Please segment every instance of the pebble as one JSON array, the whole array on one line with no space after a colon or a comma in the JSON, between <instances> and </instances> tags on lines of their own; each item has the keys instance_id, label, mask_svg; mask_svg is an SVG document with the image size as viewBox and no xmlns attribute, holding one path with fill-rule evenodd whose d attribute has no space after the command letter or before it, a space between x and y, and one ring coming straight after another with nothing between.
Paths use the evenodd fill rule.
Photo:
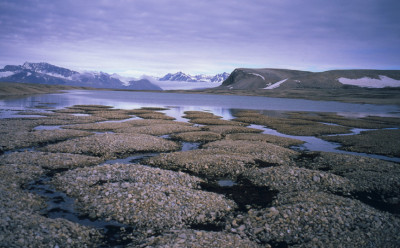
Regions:
<instances>
[{"instance_id":1,"label":"pebble","mask_svg":"<svg viewBox=\"0 0 400 248\"><path fill-rule=\"evenodd\" d=\"M223 177L234 179L245 171L252 167L256 167L253 157L237 153L231 153L215 149L201 149L199 150L195 150L179 152L163 153L157 156L148 159L142 162L145 164L166 169L184 171L192 173L196 175L205 175L210 178Z\"/></svg>"},{"instance_id":2,"label":"pebble","mask_svg":"<svg viewBox=\"0 0 400 248\"><path fill-rule=\"evenodd\" d=\"M251 240L259 240L263 243L276 242L284 242L288 244L294 244L293 247L366 247L366 243L371 247L399 247L400 243L400 238L398 235L400 228L400 220L390 214L381 212L356 200L346 198L322 192L316 192L305 191L301 192L292 192L279 194L277 199L271 204L275 207L260 209L251 209L245 214L235 217L227 222L226 231L231 231L231 227L230 223L234 222L243 224Z\"/></svg>"},{"instance_id":3,"label":"pebble","mask_svg":"<svg viewBox=\"0 0 400 248\"><path fill-rule=\"evenodd\" d=\"M353 186L354 184L354 191L370 194L370 193L379 195L384 199L375 199L392 204L396 204L396 200L393 203L391 199L399 199L400 195L400 168L399 164L372 158L337 153L321 152L305 153L296 163L297 166L315 170L322 170L345 178L350 181Z\"/></svg>"},{"instance_id":4,"label":"pebble","mask_svg":"<svg viewBox=\"0 0 400 248\"><path fill-rule=\"evenodd\" d=\"M196 224L210 223L225 216L230 213L237 207L235 203L221 195L199 190L201 179L182 173L139 165L125 164L115 164L74 169L54 178L53 183L57 188L66 192L71 196L78 199L80 210L86 213L104 218L109 217L125 224L132 225L145 233L149 228L157 232L170 228L179 228ZM111 178L106 178L106 174L111 174ZM129 193L132 197L128 197Z\"/></svg>"},{"instance_id":5,"label":"pebble","mask_svg":"<svg viewBox=\"0 0 400 248\"><path fill-rule=\"evenodd\" d=\"M257 243L239 235L225 232L220 232L202 231L187 229L183 229L179 230L172 230L164 232L163 234L159 236L146 239L141 247L191 247L196 248L211 247L230 248L234 247L243 248L258 248L265 247L258 244ZM128 248L132 248L136 246L128 246Z\"/></svg>"},{"instance_id":6,"label":"pebble","mask_svg":"<svg viewBox=\"0 0 400 248\"><path fill-rule=\"evenodd\" d=\"M72 168L88 166L99 164L102 160L96 157L77 154L63 153L51 153L47 152L27 151L22 152L14 152L0 156L0 164L25 164L31 167L39 167L47 169L72 169Z\"/></svg>"},{"instance_id":7,"label":"pebble","mask_svg":"<svg viewBox=\"0 0 400 248\"><path fill-rule=\"evenodd\" d=\"M284 137L282 137L274 135L255 133L233 133L235 134L230 134L226 135L226 139L231 140L238 140L257 141L261 141L271 143L280 146L285 147L289 147L303 144L305 142L300 140Z\"/></svg>"},{"instance_id":8,"label":"pebble","mask_svg":"<svg viewBox=\"0 0 400 248\"><path fill-rule=\"evenodd\" d=\"M309 191L326 191L334 193L348 194L354 190L354 185L346 178L330 173L290 166L277 166L275 167L262 168L246 171L242 176L253 184L259 186L266 186L273 190L276 190L280 192L286 192L297 191L301 192L306 190Z\"/></svg>"},{"instance_id":9,"label":"pebble","mask_svg":"<svg viewBox=\"0 0 400 248\"><path fill-rule=\"evenodd\" d=\"M293 158L299 155L298 153L292 150L285 148L272 144L260 141L232 140L222 140L220 141L211 142L203 146L204 149L214 149L232 153L248 155L261 162L265 164L269 164L270 166L285 165L293 165Z\"/></svg>"},{"instance_id":10,"label":"pebble","mask_svg":"<svg viewBox=\"0 0 400 248\"><path fill-rule=\"evenodd\" d=\"M108 159L126 156L133 153L142 152L159 152L176 150L180 147L177 143L149 135L143 134L116 134L104 133L102 134L96 134L88 137L84 137L57 143L42 148L39 150L50 152L59 152L79 154L102 157L104 159Z\"/></svg>"}]
</instances>

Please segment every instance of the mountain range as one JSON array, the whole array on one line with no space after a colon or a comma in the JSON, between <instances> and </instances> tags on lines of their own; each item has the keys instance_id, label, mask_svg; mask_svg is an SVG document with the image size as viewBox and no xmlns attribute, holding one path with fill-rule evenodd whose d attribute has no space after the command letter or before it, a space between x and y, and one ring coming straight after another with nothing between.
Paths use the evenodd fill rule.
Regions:
<instances>
[{"instance_id":1,"label":"mountain range","mask_svg":"<svg viewBox=\"0 0 400 248\"><path fill-rule=\"evenodd\" d=\"M196 83L195 85L191 85L192 88L210 87L210 85L204 86L200 83L213 83L211 87L215 87L221 84L229 75L228 73L224 73L213 76L199 75L193 76L180 72L173 74L170 73L161 78L153 78L151 77L139 79L125 78L117 74L110 74L102 72L79 72L42 62L43 63L32 63L26 62L22 65L7 65L2 69L0 69L0 81L7 82L35 83L79 86L99 88L128 89L126 90L164 90L162 85L169 81L175 81L191 83Z\"/></svg>"},{"instance_id":2,"label":"mountain range","mask_svg":"<svg viewBox=\"0 0 400 248\"><path fill-rule=\"evenodd\" d=\"M277 89L281 90L299 88L325 89L346 88L362 87L369 88L400 87L400 70L334 70L322 72L314 72L283 69L269 69L271 68L259 69L239 68L234 70L226 80L216 89L233 90L268 90Z\"/></svg>"},{"instance_id":3,"label":"mountain range","mask_svg":"<svg viewBox=\"0 0 400 248\"><path fill-rule=\"evenodd\" d=\"M159 78L153 77L147 77L140 79L128 78L115 74L110 74L102 72L79 72L46 63L32 63L26 62L22 65L8 65L0 70L0 82L13 82L67 85L100 88L127 89L128 90L171 90L184 89L182 90L213 88L217 90L269 90L276 89L280 90L291 89L331 89L365 87L370 88L400 87L400 70L335 70L320 72L315 72L295 70L265 68L261 69L241 68L237 68L230 75L226 72L212 76L204 75L197 75L193 76L182 72L169 73L164 76Z\"/></svg>"}]
</instances>

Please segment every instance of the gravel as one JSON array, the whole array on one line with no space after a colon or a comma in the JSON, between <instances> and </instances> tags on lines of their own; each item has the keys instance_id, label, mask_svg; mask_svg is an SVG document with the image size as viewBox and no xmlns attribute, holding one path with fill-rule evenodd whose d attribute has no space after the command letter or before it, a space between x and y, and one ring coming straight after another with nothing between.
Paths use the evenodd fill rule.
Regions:
<instances>
[{"instance_id":1,"label":"gravel","mask_svg":"<svg viewBox=\"0 0 400 248\"><path fill-rule=\"evenodd\" d=\"M236 133L234 134L230 134L226 136L226 139L231 140L236 140L257 141L261 141L274 144L280 146L284 147L288 147L300 145L304 143L304 141L299 140L290 138L282 137L274 135L265 134L245 133Z\"/></svg>"},{"instance_id":2,"label":"gravel","mask_svg":"<svg viewBox=\"0 0 400 248\"><path fill-rule=\"evenodd\" d=\"M346 178L355 186L355 192L374 193L380 196L379 199L394 204L399 203L400 195L400 168L399 164L372 158L335 153L321 152L314 152L303 155L297 162L298 167L304 167L309 169L326 171Z\"/></svg>"},{"instance_id":3,"label":"gravel","mask_svg":"<svg viewBox=\"0 0 400 248\"><path fill-rule=\"evenodd\" d=\"M293 164L293 158L299 154L292 150L268 143L267 142L239 140L235 141L231 140L221 140L219 141L212 142L203 146L204 149L216 149L227 152L234 153L251 155L254 159L265 165L263 166L288 165Z\"/></svg>"},{"instance_id":4,"label":"gravel","mask_svg":"<svg viewBox=\"0 0 400 248\"><path fill-rule=\"evenodd\" d=\"M120 133L139 133L153 135L157 136L176 133L185 132L187 132L200 131L201 129L197 127L190 126L178 124L156 124L147 126L132 127L128 127L115 130L115 132Z\"/></svg>"},{"instance_id":5,"label":"gravel","mask_svg":"<svg viewBox=\"0 0 400 248\"><path fill-rule=\"evenodd\" d=\"M151 235L162 230L173 228L181 228L195 224L211 223L233 211L236 207L235 203L221 195L199 190L199 184L202 180L180 172L174 172L140 165L124 164L114 164L101 166L75 169L54 178L53 183L58 189L65 191L69 195L78 199L77 203L81 210L93 218L112 219L125 224L134 225L137 230L147 235Z\"/></svg>"},{"instance_id":6,"label":"gravel","mask_svg":"<svg viewBox=\"0 0 400 248\"><path fill-rule=\"evenodd\" d=\"M279 194L277 199L272 203L273 207L261 209L251 209L246 213L238 215L230 220L226 227L226 230L257 241L262 244L272 243L297 247L399 247L400 243L400 238L398 234L400 229L400 223L399 219L390 214L381 212L358 201L322 192L317 192L302 191Z\"/></svg>"},{"instance_id":7,"label":"gravel","mask_svg":"<svg viewBox=\"0 0 400 248\"><path fill-rule=\"evenodd\" d=\"M17 164L28 165L32 168L41 168L54 170L63 169L70 169L78 167L90 166L99 164L102 160L97 157L76 154L62 153L36 152L38 151L26 151L22 152L14 152L0 156L0 164Z\"/></svg>"},{"instance_id":8,"label":"gravel","mask_svg":"<svg viewBox=\"0 0 400 248\"><path fill-rule=\"evenodd\" d=\"M264 247L266 246L261 246L255 242L250 241L248 238L243 238L236 234L229 233L225 232L216 232L196 230L185 229L181 230L172 230L167 232L160 236L148 238L141 247L156 247L160 248L175 247L187 247L198 248L209 247L232 248L232 247L239 248L253 248ZM132 248L136 246L134 246L126 246Z\"/></svg>"},{"instance_id":9,"label":"gravel","mask_svg":"<svg viewBox=\"0 0 400 248\"><path fill-rule=\"evenodd\" d=\"M79 138L57 143L41 148L41 150L51 152L57 152L81 154L100 157L104 159L110 159L114 158L125 157L131 154L139 152L162 152L175 150L179 149L179 145L171 141L145 134L114 134L105 133L101 134L97 134L87 137Z\"/></svg>"},{"instance_id":10,"label":"gravel","mask_svg":"<svg viewBox=\"0 0 400 248\"><path fill-rule=\"evenodd\" d=\"M178 140L186 142L202 142L202 143L219 140L222 139L222 135L219 134L214 132L206 131L196 131L192 132L187 132L175 134L173 134L169 137L174 140Z\"/></svg>"},{"instance_id":11,"label":"gravel","mask_svg":"<svg viewBox=\"0 0 400 248\"><path fill-rule=\"evenodd\" d=\"M305 190L310 191L325 191L333 193L349 194L354 188L351 182L346 178L329 173L316 170L312 170L290 166L277 166L275 167L263 168L249 171L243 174L243 178L249 180L253 185L260 186L266 186L273 190L277 190L280 192L289 192L298 191L300 192Z\"/></svg>"},{"instance_id":12,"label":"gravel","mask_svg":"<svg viewBox=\"0 0 400 248\"><path fill-rule=\"evenodd\" d=\"M188 172L195 175L204 176L211 178L226 178L235 179L241 174L247 170L257 166L254 160L251 156L226 152L214 149L209 149L205 150L197 150L168 153L163 153L157 156L148 159L142 162L149 165L166 169Z\"/></svg>"},{"instance_id":13,"label":"gravel","mask_svg":"<svg viewBox=\"0 0 400 248\"><path fill-rule=\"evenodd\" d=\"M259 133L263 131L259 129L245 127L241 126L229 125L209 125L207 126L202 127L203 130L217 133L223 135L225 135L235 133Z\"/></svg>"}]
</instances>

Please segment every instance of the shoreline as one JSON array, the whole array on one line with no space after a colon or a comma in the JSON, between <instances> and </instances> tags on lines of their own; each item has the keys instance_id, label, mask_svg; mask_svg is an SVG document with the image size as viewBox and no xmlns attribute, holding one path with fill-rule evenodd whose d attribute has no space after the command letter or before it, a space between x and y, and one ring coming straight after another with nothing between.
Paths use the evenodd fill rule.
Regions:
<instances>
[{"instance_id":1,"label":"shoreline","mask_svg":"<svg viewBox=\"0 0 400 248\"><path fill-rule=\"evenodd\" d=\"M106 90L115 91L149 92L170 93L199 94L230 95L250 96L300 99L320 101L333 101L349 103L384 105L395 105L400 106L400 88L366 89L368 88L346 89L312 89L258 90L220 90L216 89L190 90L169 90L159 91L137 90L114 89L102 88L96 88L61 85L32 84L24 83L0 82L0 99L12 98L37 94L45 94L62 92L64 90L95 90L102 91Z\"/></svg>"},{"instance_id":2,"label":"shoreline","mask_svg":"<svg viewBox=\"0 0 400 248\"><path fill-rule=\"evenodd\" d=\"M95 88L84 87L64 85L58 85L38 84L24 83L4 82L0 82L0 99L14 98L18 97L22 97L30 95L41 94L59 93L65 90L75 90L73 89L82 90L95 90Z\"/></svg>"},{"instance_id":3,"label":"shoreline","mask_svg":"<svg viewBox=\"0 0 400 248\"><path fill-rule=\"evenodd\" d=\"M286 89L282 90L278 89L274 90L221 90L215 89L193 90L169 90L164 92L178 93L205 94L228 95L259 96L257 97L261 97L290 98L321 101L334 101L350 103L386 105L400 105L400 88L369 89L362 88L354 89L307 89Z\"/></svg>"}]
</instances>

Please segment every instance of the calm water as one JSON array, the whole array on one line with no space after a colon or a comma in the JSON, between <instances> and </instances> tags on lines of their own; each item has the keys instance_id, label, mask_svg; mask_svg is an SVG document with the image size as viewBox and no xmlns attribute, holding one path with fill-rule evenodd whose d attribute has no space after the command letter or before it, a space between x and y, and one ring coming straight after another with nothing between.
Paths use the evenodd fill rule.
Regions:
<instances>
[{"instance_id":1,"label":"calm water","mask_svg":"<svg viewBox=\"0 0 400 248\"><path fill-rule=\"evenodd\" d=\"M247 109L262 110L285 111L333 112L345 115L356 116L364 116L371 115L400 117L400 110L399 106L385 105L356 104L327 101L316 101L297 99L292 99L261 97L221 95L193 94L167 93L143 92L105 91L95 91L73 90L66 93L31 96L23 98L8 100L0 100L0 118L6 118L11 116L15 110L23 110L37 108L41 109L50 108L63 108L74 105L81 104L94 104L107 105L123 109L129 109L153 106L156 107L167 107L171 109L165 113L180 120L184 111L191 110L196 110L209 111L226 119L232 119L232 109Z\"/></svg>"}]
</instances>

